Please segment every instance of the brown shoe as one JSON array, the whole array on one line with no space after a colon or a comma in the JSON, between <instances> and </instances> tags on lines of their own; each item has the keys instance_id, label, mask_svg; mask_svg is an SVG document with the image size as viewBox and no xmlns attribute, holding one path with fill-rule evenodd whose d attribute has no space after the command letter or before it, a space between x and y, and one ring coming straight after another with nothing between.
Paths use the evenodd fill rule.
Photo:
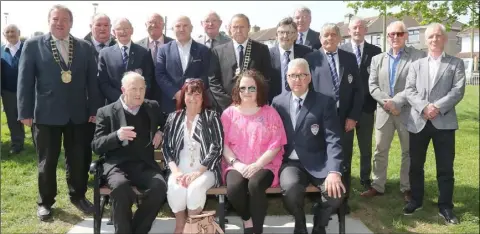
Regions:
<instances>
[{"instance_id":1,"label":"brown shoe","mask_svg":"<svg viewBox=\"0 0 480 234\"><path fill-rule=\"evenodd\" d=\"M371 187L366 191L361 193L360 196L365 197L369 197L380 196L384 194L382 193L381 193L376 190L372 187Z\"/></svg>"},{"instance_id":2,"label":"brown shoe","mask_svg":"<svg viewBox=\"0 0 480 234\"><path fill-rule=\"evenodd\" d=\"M407 190L403 192L403 197L405 202L407 203L411 201L412 197L411 192L410 190Z\"/></svg>"}]
</instances>

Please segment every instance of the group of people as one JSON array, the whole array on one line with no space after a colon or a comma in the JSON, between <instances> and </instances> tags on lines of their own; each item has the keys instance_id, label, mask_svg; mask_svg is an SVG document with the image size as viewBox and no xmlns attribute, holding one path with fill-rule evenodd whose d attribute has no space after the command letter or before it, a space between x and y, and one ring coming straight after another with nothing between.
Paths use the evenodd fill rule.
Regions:
<instances>
[{"instance_id":1,"label":"group of people","mask_svg":"<svg viewBox=\"0 0 480 234\"><path fill-rule=\"evenodd\" d=\"M410 215L422 207L424 183L423 169L429 142L432 138L437 161L437 177L440 193L438 205L440 214L447 223L455 224L459 222L453 212L453 163L455 152L455 131L458 127L454 106L463 98L465 87L465 71L461 60L443 52L447 39L444 25L430 24L425 33L427 53L405 45L409 33L402 21L392 22L387 29L390 50L385 52L364 40L367 24L360 18L351 19L348 26L351 42L339 46L342 36L336 24L325 23L319 32L310 29L311 13L308 8L295 9L294 16L282 19L277 26L277 44L271 48L249 38L250 22L245 14L236 14L230 19L228 37L218 33L222 22L216 12L209 12L201 23L206 33L194 41L191 36L193 26L189 18L183 15L174 21L175 40L163 35L164 20L159 14L150 15L145 25L150 36L137 43L132 42L133 27L126 17L117 20L111 25L108 15L98 14L92 18L91 31L83 40L69 35L74 17L70 9L56 4L48 13L50 33L22 42L18 40L20 30L11 24L3 31L8 43L2 50L2 96L12 138L12 154L22 151L24 135L23 124L31 128L38 158L38 180L39 196L37 214L41 220L50 220L56 193L56 168L63 136L70 199L75 206L86 214L93 213L92 205L85 196L92 151L105 158L104 175L113 200L115 233L148 233L159 210L166 199L176 218L175 233L182 233L187 217L203 212L208 188L226 185L229 202L242 218L245 233L262 233L268 204L265 190L270 187L281 186L285 208L295 219L294 233L307 233L304 205L305 188L311 183L319 188L318 205L314 211L313 233L324 233L331 214L341 205L349 212L348 200L351 183L351 167L354 131L360 148L360 182L364 187L363 198L384 194L387 177L388 154L395 130L399 135L402 151L400 189L405 200L404 215ZM153 159L155 148L161 148L166 161L164 172ZM136 199L132 184L143 191L142 201L133 216L131 208ZM374 127L376 141L372 167L372 136Z\"/></svg>"}]
</instances>

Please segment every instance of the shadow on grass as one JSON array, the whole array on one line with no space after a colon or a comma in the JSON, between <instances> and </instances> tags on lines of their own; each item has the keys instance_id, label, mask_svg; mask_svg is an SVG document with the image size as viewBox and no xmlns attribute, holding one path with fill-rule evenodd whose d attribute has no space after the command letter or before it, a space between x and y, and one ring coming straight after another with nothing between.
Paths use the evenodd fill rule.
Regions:
<instances>
[{"instance_id":1,"label":"shadow on grass","mask_svg":"<svg viewBox=\"0 0 480 234\"><path fill-rule=\"evenodd\" d=\"M78 223L84 219L82 217L72 213L64 211L62 208L54 208L53 211L53 218L54 220L58 220L74 225Z\"/></svg>"}]
</instances>

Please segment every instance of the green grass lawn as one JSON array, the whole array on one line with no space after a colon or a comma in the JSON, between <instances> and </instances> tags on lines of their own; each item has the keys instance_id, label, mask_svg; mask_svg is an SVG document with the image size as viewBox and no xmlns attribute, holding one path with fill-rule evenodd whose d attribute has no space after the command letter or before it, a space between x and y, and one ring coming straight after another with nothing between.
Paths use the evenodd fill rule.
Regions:
<instances>
[{"instance_id":1,"label":"green grass lawn","mask_svg":"<svg viewBox=\"0 0 480 234\"><path fill-rule=\"evenodd\" d=\"M368 199L360 198L361 187L358 181L359 173L359 152L356 146L354 150L352 194L351 198L352 216L362 220L374 233L397 233L401 232L422 233L478 233L479 229L479 104L479 86L468 86L464 98L457 108L457 112L460 122L460 130L456 132L455 187L454 198L455 206L454 210L461 221L461 225L453 226L444 225L443 219L438 216L438 210L435 203L438 195L435 164L432 145L430 146L425 167L426 185L424 209L417 212L412 216L403 216L402 210L403 202L399 189L400 148L398 138L394 138L389 159L388 181L385 196ZM65 178L65 160L61 154L57 170L58 193L54 207L54 222L48 223L40 222L36 216L37 180L36 156L32 144L30 130L27 134L26 149L21 155L8 155L10 140L4 112L1 117L1 233L65 233L75 224L81 221L85 216L70 204ZM269 214L285 214L280 196L274 196L270 199ZM169 207L165 206L158 216L170 216ZM213 198L208 201L207 207L213 209L217 203ZM93 201L92 189L88 190L87 196ZM307 202L305 210L310 213L310 202Z\"/></svg>"}]
</instances>

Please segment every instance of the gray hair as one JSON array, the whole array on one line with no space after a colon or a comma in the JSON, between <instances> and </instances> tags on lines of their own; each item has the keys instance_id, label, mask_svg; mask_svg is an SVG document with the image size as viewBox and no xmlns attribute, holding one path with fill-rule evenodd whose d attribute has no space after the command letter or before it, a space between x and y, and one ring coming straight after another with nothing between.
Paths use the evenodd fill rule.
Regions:
<instances>
[{"instance_id":1,"label":"gray hair","mask_svg":"<svg viewBox=\"0 0 480 234\"><path fill-rule=\"evenodd\" d=\"M310 75L310 70L308 62L303 58L298 58L294 59L288 63L288 70L289 70L295 67L303 67L307 74Z\"/></svg>"},{"instance_id":2,"label":"gray hair","mask_svg":"<svg viewBox=\"0 0 480 234\"><path fill-rule=\"evenodd\" d=\"M141 80L145 81L145 78L143 76L138 73L133 71L131 71L124 73L124 74L121 81L122 87L126 87L126 85L135 80Z\"/></svg>"},{"instance_id":3,"label":"gray hair","mask_svg":"<svg viewBox=\"0 0 480 234\"><path fill-rule=\"evenodd\" d=\"M427 40L431 33L431 31L437 28L439 28L442 33L443 36L447 35L446 34L446 29L444 25L440 23L432 23L428 25L425 31L425 40L426 38Z\"/></svg>"},{"instance_id":4,"label":"gray hair","mask_svg":"<svg viewBox=\"0 0 480 234\"><path fill-rule=\"evenodd\" d=\"M5 31L11 28L15 29L19 34L20 32L20 31L17 25L13 24L9 24L3 29L3 33L5 33Z\"/></svg>"},{"instance_id":5,"label":"gray hair","mask_svg":"<svg viewBox=\"0 0 480 234\"><path fill-rule=\"evenodd\" d=\"M91 20L91 24L93 25L96 20L100 18L107 18L109 21L111 26L111 21L109 16L104 13L98 13L94 15Z\"/></svg>"},{"instance_id":6,"label":"gray hair","mask_svg":"<svg viewBox=\"0 0 480 234\"><path fill-rule=\"evenodd\" d=\"M297 8L296 10L295 8L294 14L297 12L304 12L310 15L311 15L311 11L308 7L304 6Z\"/></svg>"},{"instance_id":7,"label":"gray hair","mask_svg":"<svg viewBox=\"0 0 480 234\"><path fill-rule=\"evenodd\" d=\"M361 22L361 23L365 28L367 27L366 22L364 19L356 16L355 16L351 18L348 26L349 28L356 22Z\"/></svg>"},{"instance_id":8,"label":"gray hair","mask_svg":"<svg viewBox=\"0 0 480 234\"><path fill-rule=\"evenodd\" d=\"M55 10L63 10L67 12L70 17L70 22L73 22L73 15L71 10L65 6L58 4L56 5L54 5L49 11L48 15L48 19L50 20L51 12Z\"/></svg>"},{"instance_id":9,"label":"gray hair","mask_svg":"<svg viewBox=\"0 0 480 234\"><path fill-rule=\"evenodd\" d=\"M325 23L322 27L320 31L320 35L322 35L323 36L326 30L332 30L332 29L336 31L337 36L341 37L340 29L336 24L330 23Z\"/></svg>"},{"instance_id":10,"label":"gray hair","mask_svg":"<svg viewBox=\"0 0 480 234\"><path fill-rule=\"evenodd\" d=\"M402 21L393 21L395 22L391 22L388 26L387 29L387 33L390 32L391 28L394 26L399 25L401 28L403 32L407 32L407 28L404 22Z\"/></svg>"},{"instance_id":11,"label":"gray hair","mask_svg":"<svg viewBox=\"0 0 480 234\"><path fill-rule=\"evenodd\" d=\"M207 15L204 17L207 17L211 15L214 15L217 19L221 21L221 18L216 11L210 10L212 11L209 11Z\"/></svg>"}]
</instances>

